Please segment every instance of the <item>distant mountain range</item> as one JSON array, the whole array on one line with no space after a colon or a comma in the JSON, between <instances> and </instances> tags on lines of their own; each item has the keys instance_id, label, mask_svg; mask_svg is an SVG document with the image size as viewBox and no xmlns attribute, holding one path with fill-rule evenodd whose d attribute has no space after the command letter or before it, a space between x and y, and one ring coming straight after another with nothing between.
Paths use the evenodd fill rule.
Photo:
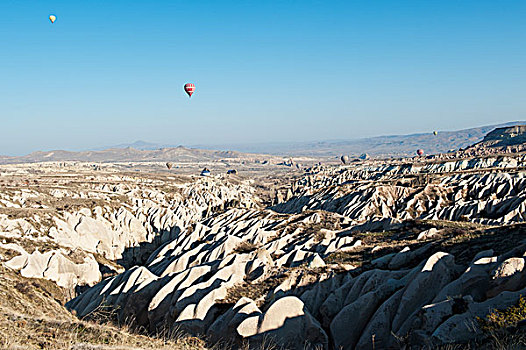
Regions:
<instances>
[{"instance_id":1,"label":"distant mountain range","mask_svg":"<svg viewBox=\"0 0 526 350\"><path fill-rule=\"evenodd\" d=\"M425 153L429 154L442 153L452 149L465 148L473 144L481 141L487 133L499 127L503 127L515 125L525 125L526 121L515 121L506 123L453 131L439 131L435 136L433 132L417 134L382 136L352 140L340 140L320 142L312 142L292 144L288 145L288 151L291 155L316 156L335 156L343 154L347 154L357 156L364 153L374 156L388 157L389 156L403 156L414 155L417 149L424 149ZM279 149L284 150L287 146L283 145L276 149L263 148L266 153L273 154L280 152ZM257 149L245 148L231 148L241 151L248 151L258 153Z\"/></svg>"},{"instance_id":2,"label":"distant mountain range","mask_svg":"<svg viewBox=\"0 0 526 350\"><path fill-rule=\"evenodd\" d=\"M52 161L120 162L163 161L184 162L215 161L225 159L233 160L266 159L268 155L281 156L334 157L343 154L355 156L365 153L375 157L404 156L415 154L416 149L423 148L427 154L442 153L452 149L465 148L482 140L487 133L498 127L517 125L526 125L526 120L454 131L439 131L437 135L430 133L403 135L382 136L352 140L339 140L315 142L291 143L269 143L236 145L200 146L192 148L159 144L143 141L139 141L129 144L121 144L102 149L78 152L74 152L59 150L43 152L39 151L23 156L14 157L8 156L0 156L0 164Z\"/></svg>"},{"instance_id":3,"label":"distant mountain range","mask_svg":"<svg viewBox=\"0 0 526 350\"><path fill-rule=\"evenodd\" d=\"M342 154L347 154L357 156L364 153L374 156L405 156L414 154L417 149L422 148L429 154L446 152L452 149L464 148L482 140L487 133L499 127L526 124L526 120L453 131L439 131L436 137L432 132L419 134L382 136L349 140L333 140L314 142L290 142L218 145L196 145L198 149L231 150L249 153L260 153L284 156L304 156L325 157L338 156ZM137 141L133 143L117 145L111 148L123 148L130 147L143 150L151 150L174 146L165 145L141 141Z\"/></svg>"},{"instance_id":4,"label":"distant mountain range","mask_svg":"<svg viewBox=\"0 0 526 350\"><path fill-rule=\"evenodd\" d=\"M99 162L143 162L150 161L195 163L195 162L227 160L237 160L241 161L245 160L266 159L266 155L254 155L246 154L234 151L220 151L195 149L179 146L174 148L162 148L154 150L147 149L143 150L128 147L124 148L112 148L104 150L75 152L59 150L44 152L40 151L24 156L13 157L7 156L0 156L0 164L30 163L34 162L51 161L59 162L64 161Z\"/></svg>"}]
</instances>

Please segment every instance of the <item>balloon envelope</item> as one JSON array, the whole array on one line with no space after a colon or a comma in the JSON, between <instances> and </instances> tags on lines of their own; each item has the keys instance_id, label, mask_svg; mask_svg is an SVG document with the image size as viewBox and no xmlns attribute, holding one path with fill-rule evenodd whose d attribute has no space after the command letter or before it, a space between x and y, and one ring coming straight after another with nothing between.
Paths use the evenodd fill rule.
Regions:
<instances>
[{"instance_id":1,"label":"balloon envelope","mask_svg":"<svg viewBox=\"0 0 526 350\"><path fill-rule=\"evenodd\" d=\"M49 19L51 22L52 23L54 23L56 21L56 17L55 15L51 15L50 14Z\"/></svg>"},{"instance_id":2,"label":"balloon envelope","mask_svg":"<svg viewBox=\"0 0 526 350\"><path fill-rule=\"evenodd\" d=\"M422 156L424 154L424 150L423 149L419 149L416 151L417 155Z\"/></svg>"},{"instance_id":3,"label":"balloon envelope","mask_svg":"<svg viewBox=\"0 0 526 350\"><path fill-rule=\"evenodd\" d=\"M343 164L348 164L349 162L349 157L346 155L342 155L340 159Z\"/></svg>"},{"instance_id":4,"label":"balloon envelope","mask_svg":"<svg viewBox=\"0 0 526 350\"><path fill-rule=\"evenodd\" d=\"M187 94L191 97L195 90L195 85L192 83L188 83L184 85L184 89Z\"/></svg>"},{"instance_id":5,"label":"balloon envelope","mask_svg":"<svg viewBox=\"0 0 526 350\"><path fill-rule=\"evenodd\" d=\"M432 133L436 136L438 133L439 132L435 131Z\"/></svg>"},{"instance_id":6,"label":"balloon envelope","mask_svg":"<svg viewBox=\"0 0 526 350\"><path fill-rule=\"evenodd\" d=\"M167 162L166 165L167 168L170 169L172 168L173 164L171 162Z\"/></svg>"}]
</instances>

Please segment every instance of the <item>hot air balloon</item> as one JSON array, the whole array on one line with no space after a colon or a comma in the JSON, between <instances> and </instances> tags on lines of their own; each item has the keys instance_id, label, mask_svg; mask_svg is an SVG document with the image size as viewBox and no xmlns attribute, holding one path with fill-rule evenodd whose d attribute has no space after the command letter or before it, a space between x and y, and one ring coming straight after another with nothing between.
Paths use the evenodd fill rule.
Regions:
<instances>
[{"instance_id":1,"label":"hot air balloon","mask_svg":"<svg viewBox=\"0 0 526 350\"><path fill-rule=\"evenodd\" d=\"M435 136L439 134L437 133L439 132L435 131L433 133Z\"/></svg>"},{"instance_id":2,"label":"hot air balloon","mask_svg":"<svg viewBox=\"0 0 526 350\"><path fill-rule=\"evenodd\" d=\"M173 165L171 162L167 162L166 165L167 168L170 169L174 166Z\"/></svg>"},{"instance_id":3,"label":"hot air balloon","mask_svg":"<svg viewBox=\"0 0 526 350\"><path fill-rule=\"evenodd\" d=\"M418 149L416 152L418 156L420 156L424 155L424 150L422 149Z\"/></svg>"},{"instance_id":4,"label":"hot air balloon","mask_svg":"<svg viewBox=\"0 0 526 350\"><path fill-rule=\"evenodd\" d=\"M192 83L187 83L184 85L184 89L187 94L191 97L195 90L195 85Z\"/></svg>"},{"instance_id":5,"label":"hot air balloon","mask_svg":"<svg viewBox=\"0 0 526 350\"><path fill-rule=\"evenodd\" d=\"M56 21L56 17L55 15L51 15L50 14L49 19L51 22L52 23L54 23Z\"/></svg>"},{"instance_id":6,"label":"hot air balloon","mask_svg":"<svg viewBox=\"0 0 526 350\"><path fill-rule=\"evenodd\" d=\"M346 155L342 155L340 159L343 164L348 164L349 162L349 157Z\"/></svg>"}]
</instances>

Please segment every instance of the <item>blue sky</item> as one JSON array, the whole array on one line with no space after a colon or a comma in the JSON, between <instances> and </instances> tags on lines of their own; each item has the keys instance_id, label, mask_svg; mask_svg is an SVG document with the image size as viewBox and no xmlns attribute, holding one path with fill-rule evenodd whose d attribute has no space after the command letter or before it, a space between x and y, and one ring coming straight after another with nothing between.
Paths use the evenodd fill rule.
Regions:
<instances>
[{"instance_id":1,"label":"blue sky","mask_svg":"<svg viewBox=\"0 0 526 350\"><path fill-rule=\"evenodd\" d=\"M307 1L225 1L41 0L1 0L0 5L0 116L2 123L0 154L22 154L41 149L84 149L135 141L139 139L166 144L207 144L344 139L378 135L451 130L526 118L526 1L380 1ZM196 83L196 92L190 101L181 87L187 82ZM54 25L48 21L49 13L58 16Z\"/></svg>"}]
</instances>

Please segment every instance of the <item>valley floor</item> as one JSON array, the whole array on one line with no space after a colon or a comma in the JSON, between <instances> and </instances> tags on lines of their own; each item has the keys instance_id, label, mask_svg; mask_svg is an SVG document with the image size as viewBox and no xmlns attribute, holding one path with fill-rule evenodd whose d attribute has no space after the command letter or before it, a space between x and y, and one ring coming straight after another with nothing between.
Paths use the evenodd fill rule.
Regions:
<instances>
[{"instance_id":1,"label":"valley floor","mask_svg":"<svg viewBox=\"0 0 526 350\"><path fill-rule=\"evenodd\" d=\"M446 157L362 161L343 166L264 167L259 165L247 172L201 178L156 168L134 172L111 163L96 169L85 163L55 165L45 163L3 166L0 179L0 274L0 346L7 348L105 349L116 348L226 348L283 348L298 349L495 348L526 347L524 332L526 312L526 204L526 154L520 153L450 159Z\"/></svg>"}]
</instances>

